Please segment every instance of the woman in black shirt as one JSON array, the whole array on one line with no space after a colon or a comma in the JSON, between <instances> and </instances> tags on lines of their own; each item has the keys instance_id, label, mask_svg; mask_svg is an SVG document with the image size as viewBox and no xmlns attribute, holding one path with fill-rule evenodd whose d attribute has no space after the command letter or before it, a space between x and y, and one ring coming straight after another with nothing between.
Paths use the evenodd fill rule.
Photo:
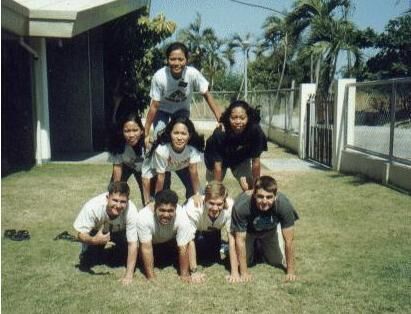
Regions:
<instances>
[{"instance_id":1,"label":"woman in black shirt","mask_svg":"<svg viewBox=\"0 0 411 314\"><path fill-rule=\"evenodd\" d=\"M227 169L230 168L233 174L240 184L241 188L244 190L252 189L254 180L259 177L261 168L260 163L260 156L263 151L267 151L267 139L259 124L260 118L259 111L251 107L247 102L240 100L233 101L222 115L220 121L224 125L224 130L217 128L206 142L205 155L205 162L207 169L206 177L208 181L214 180L221 181L224 179Z\"/></svg>"}]
</instances>

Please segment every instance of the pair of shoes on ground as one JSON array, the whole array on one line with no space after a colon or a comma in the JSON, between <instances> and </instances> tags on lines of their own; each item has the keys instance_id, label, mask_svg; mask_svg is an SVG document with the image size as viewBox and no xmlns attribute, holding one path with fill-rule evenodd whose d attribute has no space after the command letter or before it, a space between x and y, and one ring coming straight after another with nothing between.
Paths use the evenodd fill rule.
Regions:
<instances>
[{"instance_id":1,"label":"pair of shoes on ground","mask_svg":"<svg viewBox=\"0 0 411 314\"><path fill-rule=\"evenodd\" d=\"M14 229L8 229L4 231L4 237L14 241L19 241L28 240L30 239L30 235L28 231L26 230L18 230L18 231Z\"/></svg>"}]
</instances>

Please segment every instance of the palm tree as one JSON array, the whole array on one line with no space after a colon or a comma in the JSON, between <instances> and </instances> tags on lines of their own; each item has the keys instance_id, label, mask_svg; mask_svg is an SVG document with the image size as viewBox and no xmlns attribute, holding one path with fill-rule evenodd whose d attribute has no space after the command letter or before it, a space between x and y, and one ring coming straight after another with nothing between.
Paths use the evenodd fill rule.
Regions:
<instances>
[{"instance_id":1,"label":"palm tree","mask_svg":"<svg viewBox=\"0 0 411 314\"><path fill-rule=\"evenodd\" d=\"M294 54L295 46L297 39L294 35L295 33L293 29L295 25L291 24L287 24L285 17L280 17L273 15L267 18L263 26L265 33L265 45L266 50L271 50L271 55L276 54L282 56L282 62L281 73L278 84L277 88L276 99L276 103L278 100L279 92L282 86L283 81L288 60Z\"/></svg>"},{"instance_id":2,"label":"palm tree","mask_svg":"<svg viewBox=\"0 0 411 314\"><path fill-rule=\"evenodd\" d=\"M183 29L178 33L177 38L180 41L184 42L187 46L190 52L190 64L197 68L198 70L202 71L202 60L206 52L203 43L204 37L210 36L210 32L214 34L214 31L210 28L202 29L202 23L201 16L197 11L195 20L191 23L190 23L188 27Z\"/></svg>"},{"instance_id":3,"label":"palm tree","mask_svg":"<svg viewBox=\"0 0 411 314\"><path fill-rule=\"evenodd\" d=\"M247 100L248 94L248 64L249 56L250 52L255 52L258 45L256 39L249 32L244 36L242 36L237 33L232 36L232 38L228 40L228 45L227 50L231 51L240 50L243 52L244 58L244 79L243 77L244 85L244 99Z\"/></svg>"},{"instance_id":4,"label":"palm tree","mask_svg":"<svg viewBox=\"0 0 411 314\"><path fill-rule=\"evenodd\" d=\"M226 67L226 62L225 64L226 57L224 47L225 41L218 39L213 28L202 28L201 21L201 15L197 12L194 22L190 23L188 27L180 31L177 37L178 39L186 44L190 52L190 64L197 68L200 71L210 80L210 88L211 90L214 84L214 79L218 71L224 71ZM228 55L227 57L231 58L226 61L231 65L234 59Z\"/></svg>"},{"instance_id":5,"label":"palm tree","mask_svg":"<svg viewBox=\"0 0 411 314\"><path fill-rule=\"evenodd\" d=\"M217 38L217 37L212 29L207 29L204 35L202 46L205 53L204 57L202 60L202 68L203 72L208 78L210 82L210 89L212 89L214 85L214 79L216 75L219 71L225 71L226 67L224 50L223 49L224 45L224 41Z\"/></svg>"},{"instance_id":6,"label":"palm tree","mask_svg":"<svg viewBox=\"0 0 411 314\"><path fill-rule=\"evenodd\" d=\"M321 74L322 79L321 83L325 90L330 93L331 84L336 71L337 61L340 54L343 51L347 52L350 60L354 59L355 63L354 68L361 63L362 56L357 39L360 36L356 36L359 32L353 23L342 19L336 20L327 19L323 20L315 19L312 25L312 31L307 42L307 46L316 49L319 56L324 59L324 68Z\"/></svg>"},{"instance_id":7,"label":"palm tree","mask_svg":"<svg viewBox=\"0 0 411 314\"><path fill-rule=\"evenodd\" d=\"M348 48L348 45L342 43L341 39L348 38L342 34L342 30L353 30L353 25L348 26L346 19L347 12L350 8L351 0L297 0L292 11L286 18L286 23L291 26L292 24L293 37L304 43L304 35L309 38L305 43L305 49L301 50L301 53L310 53L310 59L312 60L311 71L311 77L315 76L315 80L318 85L322 71L321 67L323 66L328 74L321 77L327 77L327 82L324 82L327 90L329 89L329 74L335 75L336 60L338 59L339 47L344 46ZM338 44L334 39L334 44L330 44L331 39L323 40L327 31L328 32L338 36ZM338 10L341 10L341 14L337 17ZM313 63L316 63L314 76L314 68Z\"/></svg>"}]
</instances>

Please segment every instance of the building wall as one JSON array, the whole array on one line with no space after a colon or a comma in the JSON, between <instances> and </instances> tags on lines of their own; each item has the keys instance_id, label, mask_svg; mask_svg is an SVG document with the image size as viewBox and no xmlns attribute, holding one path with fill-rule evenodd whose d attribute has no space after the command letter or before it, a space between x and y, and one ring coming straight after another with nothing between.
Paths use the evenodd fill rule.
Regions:
<instances>
[{"instance_id":1,"label":"building wall","mask_svg":"<svg viewBox=\"0 0 411 314\"><path fill-rule=\"evenodd\" d=\"M31 74L31 67L32 57L29 52L22 48L17 39L2 31L1 57L2 61L1 66L2 75L1 108L1 137L2 175L6 175L12 171L33 166L35 162L34 153L33 111L31 83L32 79Z\"/></svg>"},{"instance_id":2,"label":"building wall","mask_svg":"<svg viewBox=\"0 0 411 314\"><path fill-rule=\"evenodd\" d=\"M86 153L104 149L105 137L104 106L104 81L101 33L98 29L93 31L84 33L70 39L47 39L47 46L50 120L51 151L52 159L59 159L63 154Z\"/></svg>"}]
</instances>

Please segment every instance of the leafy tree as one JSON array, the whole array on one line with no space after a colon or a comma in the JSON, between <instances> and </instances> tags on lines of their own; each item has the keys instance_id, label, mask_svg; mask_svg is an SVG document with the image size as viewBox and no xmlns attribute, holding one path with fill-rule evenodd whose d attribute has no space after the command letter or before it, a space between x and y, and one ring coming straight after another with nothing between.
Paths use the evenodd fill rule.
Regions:
<instances>
[{"instance_id":1,"label":"leafy tree","mask_svg":"<svg viewBox=\"0 0 411 314\"><path fill-rule=\"evenodd\" d=\"M376 47L381 49L378 53L367 61L368 72L365 76L370 79L383 79L397 77L411 76L411 14L409 13L405 15L389 21L385 28L385 31L376 37Z\"/></svg>"},{"instance_id":2,"label":"leafy tree","mask_svg":"<svg viewBox=\"0 0 411 314\"><path fill-rule=\"evenodd\" d=\"M238 91L240 88L242 81L242 75L237 73L222 71L221 71L216 74L215 79L214 87L214 91Z\"/></svg>"},{"instance_id":3,"label":"leafy tree","mask_svg":"<svg viewBox=\"0 0 411 314\"><path fill-rule=\"evenodd\" d=\"M172 35L176 28L176 24L165 19L164 15L160 15L149 20L147 9L144 8L120 18L106 25L104 30L105 68L106 104L112 109L108 111L108 121L111 120L112 113L118 106L125 97L131 100L135 110L142 112L149 102L149 91L151 78L154 73L162 64L163 57L156 45Z\"/></svg>"}]
</instances>

